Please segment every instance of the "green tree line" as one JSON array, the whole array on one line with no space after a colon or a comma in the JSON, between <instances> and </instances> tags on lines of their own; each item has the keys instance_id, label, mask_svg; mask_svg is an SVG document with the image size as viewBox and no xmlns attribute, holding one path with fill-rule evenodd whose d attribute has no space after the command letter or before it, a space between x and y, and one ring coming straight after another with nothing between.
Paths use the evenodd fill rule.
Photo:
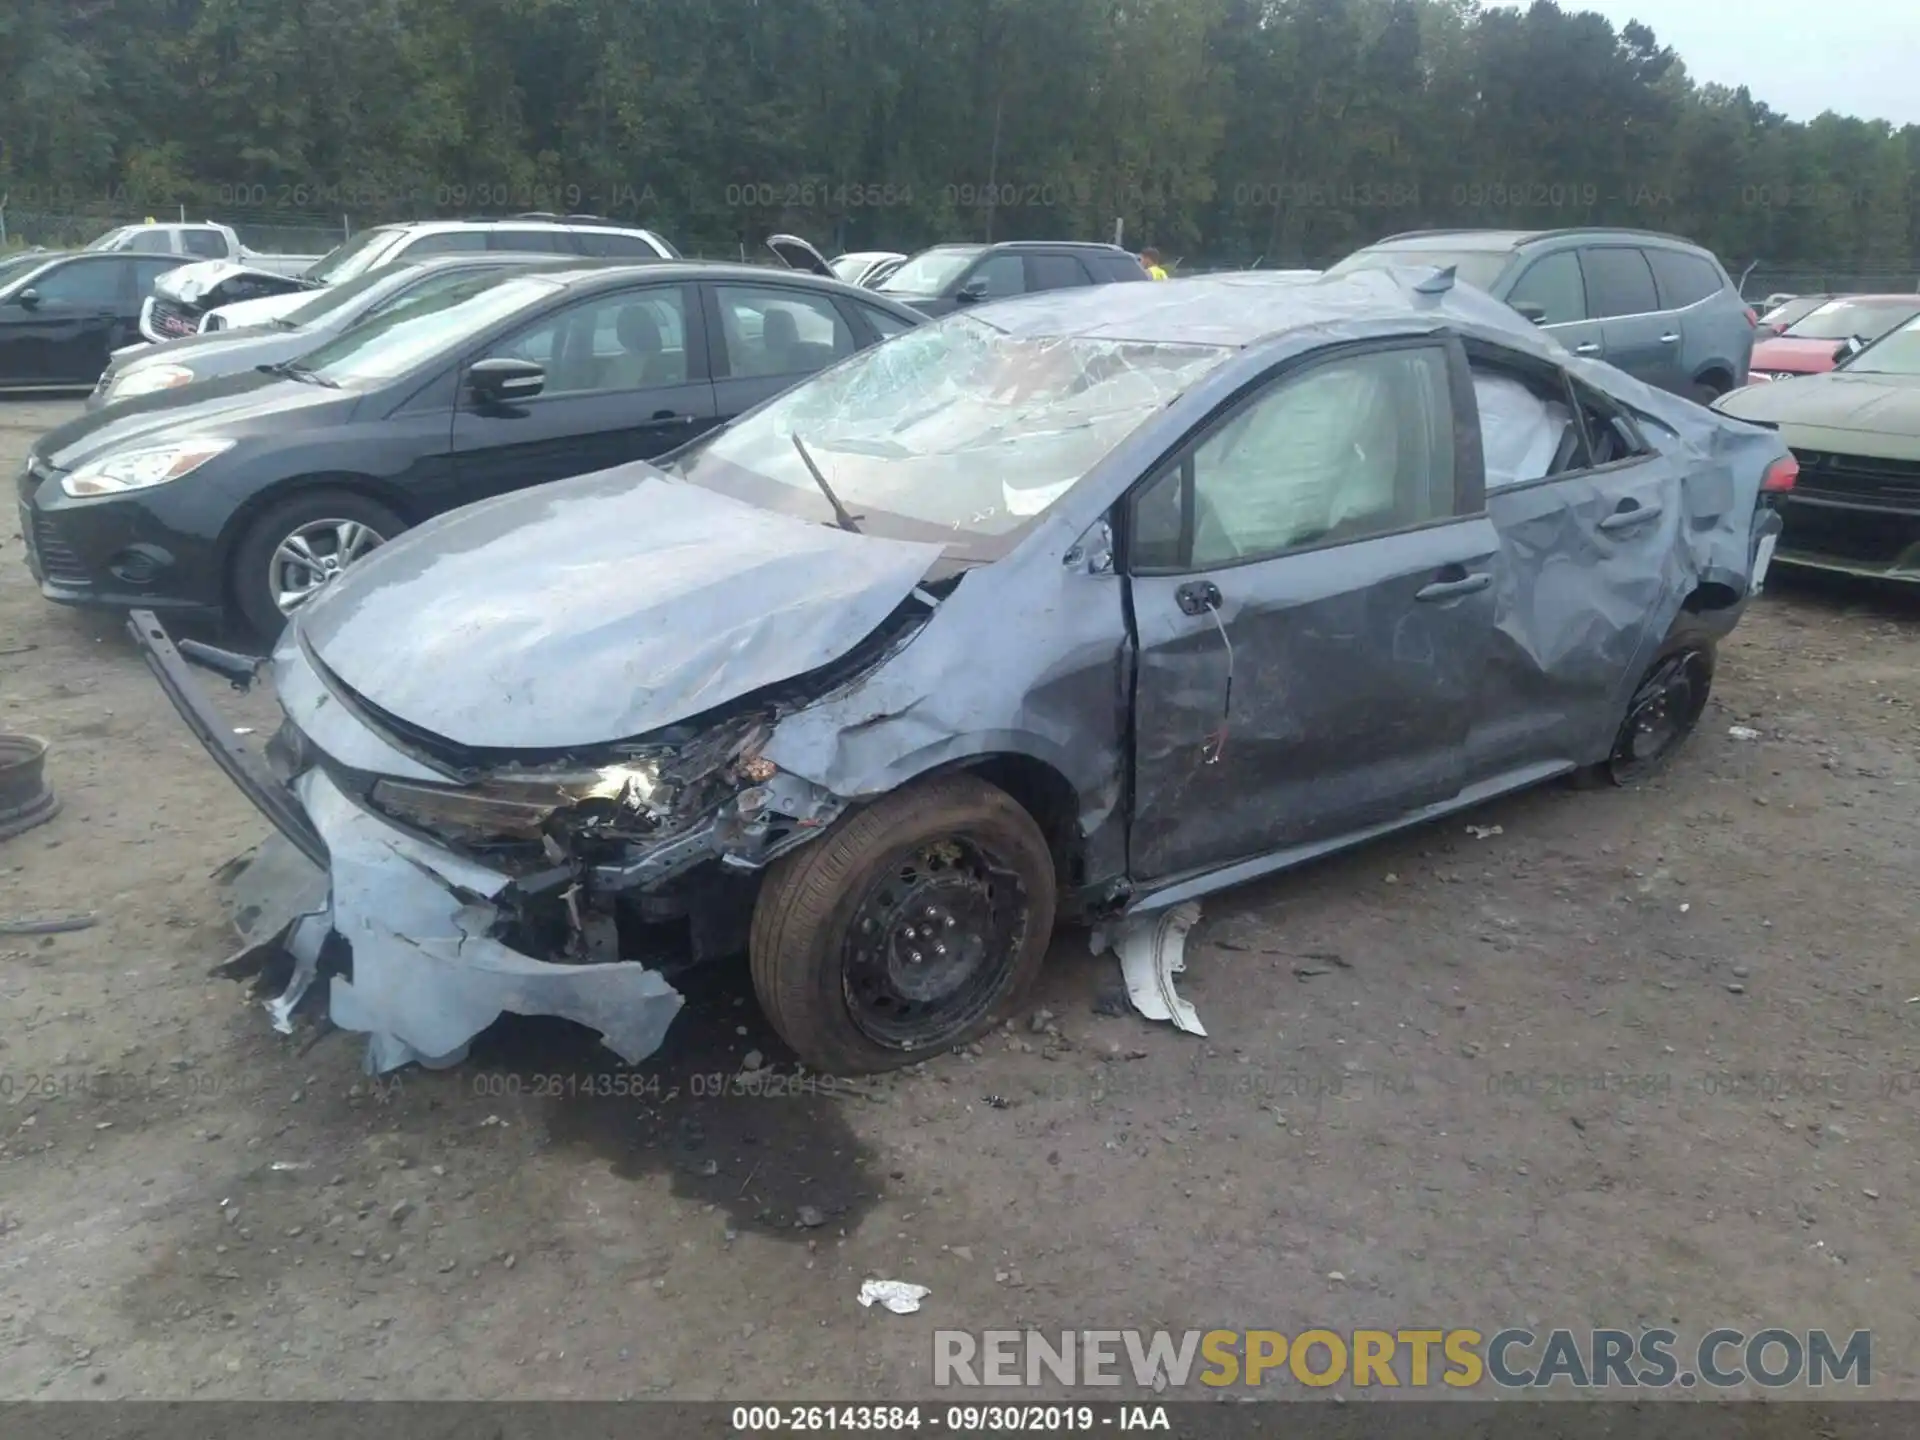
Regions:
<instances>
[{"instance_id":1,"label":"green tree line","mask_svg":"<svg viewBox=\"0 0 1920 1440\"><path fill-rule=\"evenodd\" d=\"M598 212L650 223L691 253L727 252L783 228L829 248L911 248L945 239L1113 235L1207 264L1321 264L1390 231L1441 225L1629 224L1690 234L1728 261L1898 272L1920 248L1920 127L1832 114L1791 122L1743 89L1698 84L1649 29L1554 5L1482 10L1470 0L11 0L0 20L0 187L15 210L57 210L350 215L356 225L389 218L541 210Z\"/></svg>"}]
</instances>

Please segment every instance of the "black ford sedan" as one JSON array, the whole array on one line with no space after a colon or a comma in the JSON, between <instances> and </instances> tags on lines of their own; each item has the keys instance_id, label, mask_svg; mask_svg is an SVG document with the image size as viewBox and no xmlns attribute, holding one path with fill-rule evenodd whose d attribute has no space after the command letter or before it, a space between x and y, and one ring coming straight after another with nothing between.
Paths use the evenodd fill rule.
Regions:
<instances>
[{"instance_id":1,"label":"black ford sedan","mask_svg":"<svg viewBox=\"0 0 1920 1440\"><path fill-rule=\"evenodd\" d=\"M426 517L499 493L664 453L764 401L806 375L924 320L912 309L840 282L746 266L663 262L472 278L416 305L368 321L293 362L117 403L48 433L32 448L18 482L29 563L44 595L55 602L209 612L235 610L266 639L345 566Z\"/></svg>"}]
</instances>

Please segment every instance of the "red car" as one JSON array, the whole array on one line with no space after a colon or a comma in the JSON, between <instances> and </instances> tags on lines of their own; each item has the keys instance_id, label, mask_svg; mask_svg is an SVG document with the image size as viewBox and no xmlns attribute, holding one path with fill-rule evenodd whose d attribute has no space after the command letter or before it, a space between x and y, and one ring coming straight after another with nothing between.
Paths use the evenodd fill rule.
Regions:
<instances>
[{"instance_id":1,"label":"red car","mask_svg":"<svg viewBox=\"0 0 1920 1440\"><path fill-rule=\"evenodd\" d=\"M1833 369L1848 342L1870 343L1920 315L1920 294L1899 295L1852 295L1833 298L1788 326L1782 333L1755 343L1750 362L1749 381L1757 382L1825 372Z\"/></svg>"}]
</instances>

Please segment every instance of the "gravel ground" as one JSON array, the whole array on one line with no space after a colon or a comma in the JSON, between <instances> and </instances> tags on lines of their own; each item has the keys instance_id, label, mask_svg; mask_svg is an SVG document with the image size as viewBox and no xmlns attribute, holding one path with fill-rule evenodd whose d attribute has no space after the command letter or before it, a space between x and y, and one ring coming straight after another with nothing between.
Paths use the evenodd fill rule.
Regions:
<instances>
[{"instance_id":1,"label":"gravel ground","mask_svg":"<svg viewBox=\"0 0 1920 1440\"><path fill-rule=\"evenodd\" d=\"M712 1094L754 1049L782 1076L791 1060L757 1019L743 966L715 968L652 1063L623 1079L591 1036L561 1024L503 1021L456 1071L368 1081L353 1038L282 1039L235 985L207 973L231 949L211 872L264 834L266 825L189 738L111 617L53 608L29 584L12 510L0 522L0 728L50 736L60 817L0 846L0 916L98 913L95 928L51 937L0 937L0 1397L927 1397L933 1327L1474 1325L1872 1328L1878 1392L1911 1395L1916 1267L1915 855L1920 607L1859 589L1779 584L1729 642L1704 726L1664 778L1636 791L1541 790L1210 901L1182 985L1212 1032L1203 1040L1111 1010L1115 965L1063 934L1035 1005L974 1052L834 1093ZM0 464L11 478L30 439L75 407L0 402ZM867 1275L930 1285L922 1313L901 1318L854 1303ZM271 724L269 697L235 698L235 725Z\"/></svg>"}]
</instances>

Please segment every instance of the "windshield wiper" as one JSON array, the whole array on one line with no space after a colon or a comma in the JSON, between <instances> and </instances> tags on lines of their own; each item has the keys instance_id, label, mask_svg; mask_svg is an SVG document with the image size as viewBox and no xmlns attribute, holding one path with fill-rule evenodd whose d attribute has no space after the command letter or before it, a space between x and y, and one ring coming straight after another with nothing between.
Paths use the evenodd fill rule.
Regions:
<instances>
[{"instance_id":1,"label":"windshield wiper","mask_svg":"<svg viewBox=\"0 0 1920 1440\"><path fill-rule=\"evenodd\" d=\"M855 522L857 518L848 512L814 462L799 435L795 433L790 437L797 452L817 485L832 506L838 527L855 534L862 534Z\"/></svg>"},{"instance_id":2,"label":"windshield wiper","mask_svg":"<svg viewBox=\"0 0 1920 1440\"><path fill-rule=\"evenodd\" d=\"M262 372L334 389L341 388L339 382L323 376L296 361L288 361L256 367Z\"/></svg>"}]
</instances>

